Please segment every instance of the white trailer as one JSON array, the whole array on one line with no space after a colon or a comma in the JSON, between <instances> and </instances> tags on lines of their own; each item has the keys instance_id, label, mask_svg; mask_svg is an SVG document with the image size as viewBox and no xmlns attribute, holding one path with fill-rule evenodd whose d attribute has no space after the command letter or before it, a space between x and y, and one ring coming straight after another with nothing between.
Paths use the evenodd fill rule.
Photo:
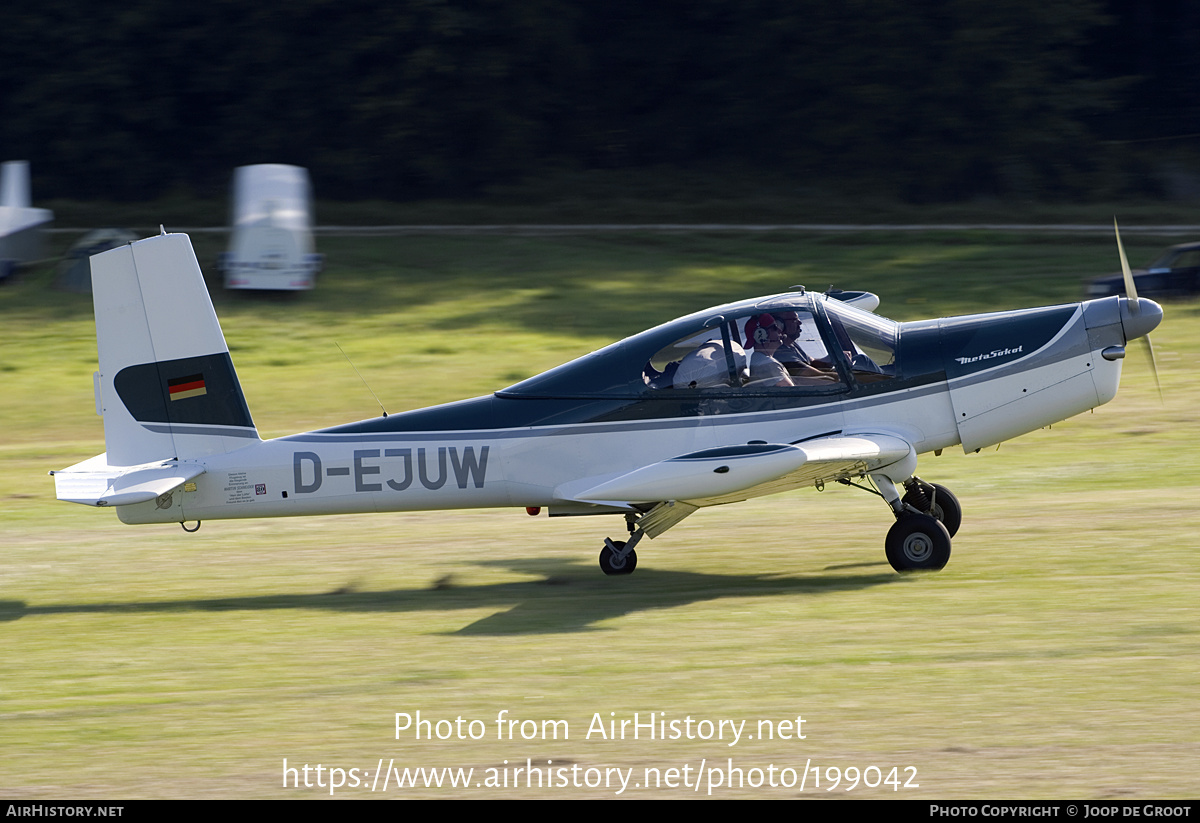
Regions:
<instances>
[{"instance_id":1,"label":"white trailer","mask_svg":"<svg viewBox=\"0 0 1200 823\"><path fill-rule=\"evenodd\" d=\"M313 288L316 274L321 267L324 258L313 250L311 190L307 171L300 167L276 164L262 164L236 168L234 176L231 215L231 236L228 250L220 258L226 289L283 290L305 290Z\"/></svg>"}]
</instances>

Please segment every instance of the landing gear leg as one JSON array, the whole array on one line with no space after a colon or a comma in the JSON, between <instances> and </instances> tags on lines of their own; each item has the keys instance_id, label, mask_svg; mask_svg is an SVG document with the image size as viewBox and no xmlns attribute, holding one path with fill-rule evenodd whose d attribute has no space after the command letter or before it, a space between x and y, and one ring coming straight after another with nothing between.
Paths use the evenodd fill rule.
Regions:
<instances>
[{"instance_id":1,"label":"landing gear leg","mask_svg":"<svg viewBox=\"0 0 1200 823\"><path fill-rule=\"evenodd\" d=\"M894 481L885 475L879 474L872 474L871 478L879 492L892 510L896 517L901 517L906 510L898 489Z\"/></svg>"}]
</instances>

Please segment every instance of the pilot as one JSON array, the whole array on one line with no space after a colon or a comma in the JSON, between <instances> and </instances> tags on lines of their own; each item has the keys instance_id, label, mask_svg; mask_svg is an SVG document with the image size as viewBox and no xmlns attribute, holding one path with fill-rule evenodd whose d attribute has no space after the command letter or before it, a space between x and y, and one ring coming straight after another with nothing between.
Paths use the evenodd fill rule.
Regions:
<instances>
[{"instance_id":1,"label":"pilot","mask_svg":"<svg viewBox=\"0 0 1200 823\"><path fill-rule=\"evenodd\" d=\"M768 312L751 317L747 322L745 329L747 338L746 349L753 349L749 362L750 378L746 388L760 388L793 386L794 382L782 364L773 356L783 343L784 324Z\"/></svg>"},{"instance_id":2,"label":"pilot","mask_svg":"<svg viewBox=\"0 0 1200 823\"><path fill-rule=\"evenodd\" d=\"M782 342L774 356L790 371L794 365L808 365L812 360L803 350L798 341L801 330L801 322L797 311L783 311L771 313L775 320L782 324Z\"/></svg>"},{"instance_id":3,"label":"pilot","mask_svg":"<svg viewBox=\"0 0 1200 823\"><path fill-rule=\"evenodd\" d=\"M837 378L831 372L831 363L826 360L815 360L806 353L799 342L802 326L799 314L795 311L772 312L773 317L783 325L782 342L774 356L786 369L796 384L815 383Z\"/></svg>"}]
</instances>

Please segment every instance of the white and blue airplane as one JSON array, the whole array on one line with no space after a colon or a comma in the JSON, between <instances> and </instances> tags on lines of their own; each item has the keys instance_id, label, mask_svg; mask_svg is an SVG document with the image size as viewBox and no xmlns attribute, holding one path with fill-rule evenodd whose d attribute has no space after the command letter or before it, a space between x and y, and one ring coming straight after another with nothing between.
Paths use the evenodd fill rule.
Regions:
<instances>
[{"instance_id":1,"label":"white and blue airplane","mask_svg":"<svg viewBox=\"0 0 1200 823\"><path fill-rule=\"evenodd\" d=\"M1138 296L1127 274L1127 295L1047 307L900 323L873 314L874 294L795 291L716 306L666 323L487 396L263 441L254 424L188 236L165 233L96 255L91 261L100 371L94 375L97 410L103 417L106 453L53 473L58 499L115 510L125 524L176 523L193 532L202 520L489 507L524 507L530 514L623 516L628 537L604 540L599 563L607 575L633 572L639 540L659 536L698 509L836 481L874 490L888 505L895 520L885 539L886 557L897 571L941 569L948 560L962 510L949 490L916 477L918 455L959 445L969 453L1106 404L1117 392L1126 345L1158 327L1162 308Z\"/></svg>"}]
</instances>

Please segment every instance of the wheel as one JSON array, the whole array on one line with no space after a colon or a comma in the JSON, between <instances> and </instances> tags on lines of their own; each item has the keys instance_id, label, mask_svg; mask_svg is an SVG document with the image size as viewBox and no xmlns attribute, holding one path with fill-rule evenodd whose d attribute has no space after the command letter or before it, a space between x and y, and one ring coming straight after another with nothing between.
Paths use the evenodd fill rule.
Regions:
<instances>
[{"instance_id":1,"label":"wheel","mask_svg":"<svg viewBox=\"0 0 1200 823\"><path fill-rule=\"evenodd\" d=\"M912 505L942 522L951 538L957 533L961 524L962 516L961 506L956 496L945 487L938 484L931 484L919 481L926 496L933 501L931 510L925 510L924 506L912 490L905 493L902 500L905 504Z\"/></svg>"},{"instance_id":2,"label":"wheel","mask_svg":"<svg viewBox=\"0 0 1200 823\"><path fill-rule=\"evenodd\" d=\"M920 570L940 570L947 564L951 553L951 538L946 528L939 520L927 515L909 513L898 519L888 532L885 542L886 557L896 571L901 572Z\"/></svg>"},{"instance_id":3,"label":"wheel","mask_svg":"<svg viewBox=\"0 0 1200 823\"><path fill-rule=\"evenodd\" d=\"M606 575L629 575L635 570L637 562L636 551L631 551L619 561L607 545L601 551L599 557L599 563L602 570ZM613 541L613 545L619 550L623 549L627 544L623 541Z\"/></svg>"}]
</instances>

